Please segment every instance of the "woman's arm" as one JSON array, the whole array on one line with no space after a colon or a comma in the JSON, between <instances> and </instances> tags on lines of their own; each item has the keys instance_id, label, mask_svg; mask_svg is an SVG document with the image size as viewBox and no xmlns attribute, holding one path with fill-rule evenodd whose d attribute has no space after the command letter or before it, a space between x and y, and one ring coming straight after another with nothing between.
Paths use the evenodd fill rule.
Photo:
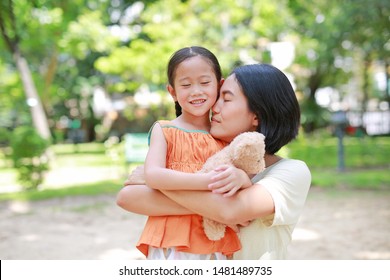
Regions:
<instances>
[{"instance_id":1,"label":"woman's arm","mask_svg":"<svg viewBox=\"0 0 390 280\"><path fill-rule=\"evenodd\" d=\"M212 173L208 173L200 174L180 172L166 168L166 164L167 144L162 130L160 125L156 124L151 133L151 140L149 150L145 162L145 178L147 186L154 189L163 190L207 190L210 180L213 175Z\"/></svg>"},{"instance_id":2,"label":"woman's arm","mask_svg":"<svg viewBox=\"0 0 390 280\"><path fill-rule=\"evenodd\" d=\"M151 189L144 185L137 185L127 186L121 189L117 197L117 204L126 211L149 216L176 215L184 215L196 213L222 223L227 224L243 224L248 221L274 213L274 204L270 195L261 185L255 184L251 188L243 189L235 195L230 197L226 197L206 191L163 191L164 195L159 191ZM187 209L179 204L186 205Z\"/></svg>"},{"instance_id":3,"label":"woman's arm","mask_svg":"<svg viewBox=\"0 0 390 280\"><path fill-rule=\"evenodd\" d=\"M258 184L252 186L248 189L242 190L233 196L229 197L225 197L219 194L208 191L163 191L165 194L144 185L130 185L133 177L142 178L143 168L137 168L134 172L139 174L131 174L125 183L125 187L119 192L117 199L117 204L125 210L136 213L150 216L171 215L179 215L196 213L225 224L242 224L249 220L270 214L274 212L274 206L273 201L269 193ZM213 184L220 185L226 178L221 171L218 175L214 176Z\"/></svg>"},{"instance_id":4,"label":"woman's arm","mask_svg":"<svg viewBox=\"0 0 390 280\"><path fill-rule=\"evenodd\" d=\"M125 210L135 213L150 216L175 215L181 215L194 214L182 206L173 201L167 197L159 191L150 188L145 185L132 185L123 187L119 192L117 196L117 205Z\"/></svg>"},{"instance_id":5,"label":"woman's arm","mask_svg":"<svg viewBox=\"0 0 390 280\"><path fill-rule=\"evenodd\" d=\"M224 197L219 194L215 194L210 192L200 191L161 191L167 196L181 205L198 214L219 222L226 224L241 224L254 219L272 214L275 210L274 202L269 192L259 184L255 184L249 188L243 189L231 197Z\"/></svg>"}]
</instances>

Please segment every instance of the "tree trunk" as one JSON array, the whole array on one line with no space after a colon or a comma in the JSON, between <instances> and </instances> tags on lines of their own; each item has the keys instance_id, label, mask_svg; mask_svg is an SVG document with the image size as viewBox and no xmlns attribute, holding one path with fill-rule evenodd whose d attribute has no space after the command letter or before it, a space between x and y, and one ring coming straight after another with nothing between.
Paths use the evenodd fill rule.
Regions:
<instances>
[{"instance_id":1,"label":"tree trunk","mask_svg":"<svg viewBox=\"0 0 390 280\"><path fill-rule=\"evenodd\" d=\"M24 57L16 50L13 54L14 59L17 67L20 73L27 101L29 101L32 103L29 103L32 119L34 126L39 134L45 139L50 139L51 135L48 123L47 118L44 112L41 101L37 93L32 77L29 67Z\"/></svg>"},{"instance_id":2,"label":"tree trunk","mask_svg":"<svg viewBox=\"0 0 390 280\"><path fill-rule=\"evenodd\" d=\"M368 106L369 94L371 87L371 74L372 60L369 53L364 57L363 76L363 83L362 87L363 95L362 106L362 110L363 114L368 110Z\"/></svg>"},{"instance_id":3,"label":"tree trunk","mask_svg":"<svg viewBox=\"0 0 390 280\"><path fill-rule=\"evenodd\" d=\"M390 64L388 59L386 57L385 62L385 66L386 82L386 100L390 105Z\"/></svg>"}]
</instances>

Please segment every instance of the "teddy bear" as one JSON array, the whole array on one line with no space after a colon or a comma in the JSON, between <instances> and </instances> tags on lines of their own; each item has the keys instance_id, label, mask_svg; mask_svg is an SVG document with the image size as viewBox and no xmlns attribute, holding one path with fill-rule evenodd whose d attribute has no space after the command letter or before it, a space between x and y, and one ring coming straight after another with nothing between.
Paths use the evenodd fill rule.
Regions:
<instances>
[{"instance_id":1,"label":"teddy bear","mask_svg":"<svg viewBox=\"0 0 390 280\"><path fill-rule=\"evenodd\" d=\"M264 140L265 138L263 134L256 132L244 132L235 137L230 144L209 158L198 172L203 173L207 173L220 165L231 164L238 168L243 170L248 174L256 174L264 170L265 166L264 158L265 152L265 144ZM225 234L226 225L212 220L203 216L203 223L204 231L209 240L220 240Z\"/></svg>"}]
</instances>

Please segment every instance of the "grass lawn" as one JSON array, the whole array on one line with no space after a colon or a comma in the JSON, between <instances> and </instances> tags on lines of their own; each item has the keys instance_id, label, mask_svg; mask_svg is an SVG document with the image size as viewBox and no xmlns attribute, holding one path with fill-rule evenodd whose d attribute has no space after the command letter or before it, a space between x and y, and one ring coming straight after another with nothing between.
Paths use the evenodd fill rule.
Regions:
<instances>
[{"instance_id":1,"label":"grass lawn","mask_svg":"<svg viewBox=\"0 0 390 280\"><path fill-rule=\"evenodd\" d=\"M114 194L118 192L122 186L123 181L119 180L107 180L109 181L104 181L87 184L81 184L76 186L68 187L38 190L34 190L22 192L0 193L0 201L9 200L23 200L30 201L47 199L54 198L59 198L69 196L74 196L85 195L87 196L105 194Z\"/></svg>"},{"instance_id":2,"label":"grass lawn","mask_svg":"<svg viewBox=\"0 0 390 280\"><path fill-rule=\"evenodd\" d=\"M321 187L332 188L373 189L390 189L390 137L366 137L362 138L350 137L343 137L344 159L345 170L341 173L338 169L339 164L338 155L338 139L334 137L330 138L326 138L321 135L317 135L309 138L302 137L291 143L281 151L282 155L293 158L301 159L307 163L312 173L312 185Z\"/></svg>"},{"instance_id":3,"label":"grass lawn","mask_svg":"<svg viewBox=\"0 0 390 280\"><path fill-rule=\"evenodd\" d=\"M281 156L300 159L306 162L312 173L312 185L317 187L332 188L363 189L390 189L390 137L366 137L362 139L349 137L344 137L345 172L339 172L337 168L338 164L337 151L337 138L316 136L308 138L302 137L291 143L280 151ZM119 144L108 151L102 143L87 143L76 146L69 144L54 145L52 149L53 155L52 172L65 169L78 171L85 175L84 170L88 169L102 176L102 180L93 182L77 181L77 178L67 178L73 180L71 184L66 184L66 177L61 187L45 184L41 190L37 191L3 193L2 189L9 185L16 184L17 173L3 155L0 154L0 200L33 200L76 195L93 195L105 193L115 194L121 187L126 176L126 168L124 162L124 154L123 145ZM104 178L104 174L99 174L100 170L113 170L124 173L117 178Z\"/></svg>"}]
</instances>

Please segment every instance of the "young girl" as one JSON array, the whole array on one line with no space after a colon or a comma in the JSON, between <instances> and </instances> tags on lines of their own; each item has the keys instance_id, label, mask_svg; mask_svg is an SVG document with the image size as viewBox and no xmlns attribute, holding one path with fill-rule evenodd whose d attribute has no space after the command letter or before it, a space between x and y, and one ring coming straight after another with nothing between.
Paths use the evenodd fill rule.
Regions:
<instances>
[{"instance_id":1,"label":"young girl","mask_svg":"<svg viewBox=\"0 0 390 280\"><path fill-rule=\"evenodd\" d=\"M167 88L175 102L177 118L171 121L157 121L151 129L149 150L145 162L145 177L147 185L151 188L162 190L199 190L199 184L193 184L190 179L184 186L179 180L173 180L172 174L177 174L177 171L193 173L200 170L206 159L224 147L227 143L214 139L210 134L210 110L216 101L222 80L220 65L216 57L207 49L195 46L178 50L171 58L168 65L168 76L169 84ZM202 216L188 213L188 215L174 216L149 216L137 247L149 259L190 259L194 260L207 259L225 259L241 248L237 234L227 226L224 238L217 241L212 241L207 238L202 227ZM203 177L206 183L209 179L209 174Z\"/></svg>"}]
</instances>

